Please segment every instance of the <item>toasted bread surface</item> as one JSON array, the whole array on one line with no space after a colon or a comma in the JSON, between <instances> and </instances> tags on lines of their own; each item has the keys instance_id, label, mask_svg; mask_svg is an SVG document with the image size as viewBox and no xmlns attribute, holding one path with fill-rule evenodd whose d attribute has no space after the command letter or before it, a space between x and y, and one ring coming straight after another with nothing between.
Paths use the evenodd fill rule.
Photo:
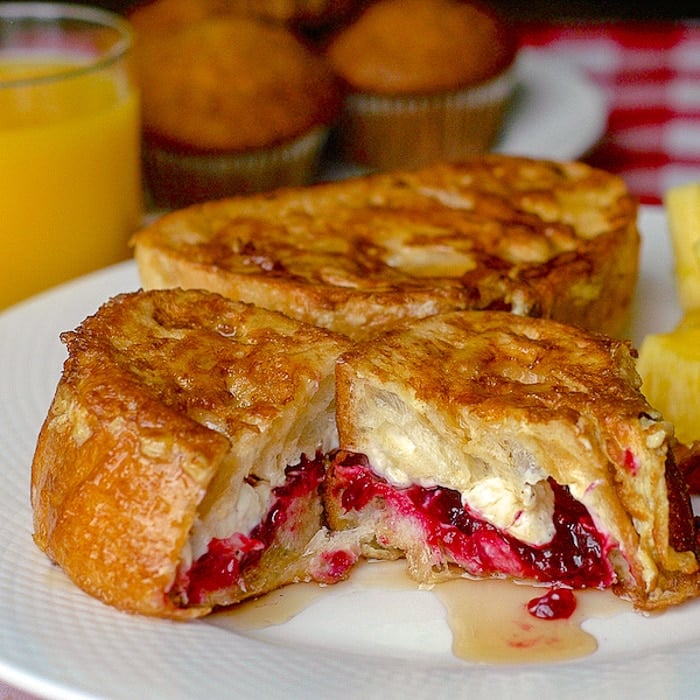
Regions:
<instances>
[{"instance_id":1,"label":"toasted bread surface","mask_svg":"<svg viewBox=\"0 0 700 700\"><path fill-rule=\"evenodd\" d=\"M610 585L641 609L662 608L698 594L699 579L692 510L671 455L672 427L645 401L628 344L550 320L519 317L508 313L464 311L438 315L388 332L373 342L362 343L341 357L337 367L337 419L341 450L366 456L374 474L398 491L414 486L429 489L437 487L458 493L464 507L503 534L537 551L547 550L556 535L554 483L585 508L601 537L601 556L610 570ZM356 527L373 557L382 549L405 552L414 575L423 582L454 573L451 564L469 567L469 555L462 560L447 546L431 542L417 521L388 499L348 509L343 483L331 475L327 495L330 523L335 527Z\"/></svg>"},{"instance_id":2,"label":"toasted bread surface","mask_svg":"<svg viewBox=\"0 0 700 700\"><path fill-rule=\"evenodd\" d=\"M320 497L315 482L299 493L300 509L292 493L283 503L299 510L296 530L284 533L284 544L273 538L266 552L266 574L245 572L224 591L209 590L196 601L187 600L187 579L190 566L207 553L210 543L240 535L246 538L274 504L280 502L288 481L287 468L336 446L333 362L350 345L346 339L271 312L200 291L167 290L120 295L109 301L75 330L62 334L69 353L47 419L41 429L32 467L31 493L36 543L80 586L100 599L128 611L170 617L192 617L206 614L214 604L227 604L295 580L313 577L314 557L328 544L318 534L322 526Z\"/></svg>"},{"instance_id":3,"label":"toasted bread surface","mask_svg":"<svg viewBox=\"0 0 700 700\"><path fill-rule=\"evenodd\" d=\"M453 309L478 308L506 308L520 314L541 315L610 334L620 333L625 325L636 283L639 247L635 202L620 178L578 163L562 163L491 154L458 164L440 164L419 170L376 174L353 180L205 203L163 216L134 236L135 256L143 284L148 288L175 287L210 289L230 298L247 301L361 339L375 335L405 318L418 318Z\"/></svg>"}]
</instances>

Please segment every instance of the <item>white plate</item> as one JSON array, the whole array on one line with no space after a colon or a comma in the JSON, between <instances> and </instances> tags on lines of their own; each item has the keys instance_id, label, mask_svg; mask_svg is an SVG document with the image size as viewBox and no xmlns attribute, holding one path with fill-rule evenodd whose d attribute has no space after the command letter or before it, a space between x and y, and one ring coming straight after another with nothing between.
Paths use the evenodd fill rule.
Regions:
<instances>
[{"instance_id":1,"label":"white plate","mask_svg":"<svg viewBox=\"0 0 700 700\"><path fill-rule=\"evenodd\" d=\"M460 661L450 653L450 636L441 608L430 594L376 590L341 595L332 590L289 623L246 637L202 622L173 623L126 615L107 607L79 591L34 547L28 494L29 468L36 437L52 396L64 356L57 333L73 327L115 292L137 289L138 281L132 262L83 278L0 314L0 460L3 482L0 504L0 678L35 694L53 698L161 698L171 700L199 698L381 698L516 697L520 700L546 697L589 698L615 694L626 697L690 697L700 684L700 600L654 618L628 613L614 618L586 623L600 644L594 655L574 662L531 666L477 666ZM643 261L632 335L638 342L645 332L669 329L678 317L663 211L654 207L642 210Z\"/></svg>"},{"instance_id":2,"label":"white plate","mask_svg":"<svg viewBox=\"0 0 700 700\"><path fill-rule=\"evenodd\" d=\"M602 136L606 128L608 111L604 94L578 68L563 61L557 61L532 49L522 49L517 61L517 87L504 124L502 134L494 150L508 154L560 160L577 159L586 154Z\"/></svg>"}]
</instances>

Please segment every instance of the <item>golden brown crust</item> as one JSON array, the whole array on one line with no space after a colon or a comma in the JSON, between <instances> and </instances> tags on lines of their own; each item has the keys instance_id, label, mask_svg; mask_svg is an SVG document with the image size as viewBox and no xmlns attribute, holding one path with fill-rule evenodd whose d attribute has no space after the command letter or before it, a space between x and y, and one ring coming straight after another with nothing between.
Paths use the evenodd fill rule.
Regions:
<instances>
[{"instance_id":1,"label":"golden brown crust","mask_svg":"<svg viewBox=\"0 0 700 700\"><path fill-rule=\"evenodd\" d=\"M458 164L441 164L414 171L397 171L348 181L280 191L267 195L210 202L167 215L134 236L135 254L143 284L148 288L176 286L207 288L234 299L242 299L357 338L369 337L406 317L421 317L450 309L509 307L519 313L539 314L612 334L620 333L626 321L636 283L639 245L635 203L620 178L579 163L560 163L491 154Z\"/></svg>"},{"instance_id":2,"label":"golden brown crust","mask_svg":"<svg viewBox=\"0 0 700 700\"><path fill-rule=\"evenodd\" d=\"M643 609L663 608L700 593L692 515L686 493L668 468L672 429L648 404L639 390L640 382L628 344L548 320L527 318L496 312L456 312L425 319L392 331L370 343L361 344L341 357L336 371L337 417L341 449L366 454L374 470L394 484L436 484L462 493L462 502L514 537L544 547L551 537L552 507L546 484L549 479L567 488L576 500L583 503L612 548L608 555L615 569L617 591ZM435 562L412 532L402 534L401 517L394 513L367 527L369 547L378 540L391 548L409 549L412 571L424 581L434 575ZM362 522L346 522L342 507L329 503L329 522L334 526L362 526Z\"/></svg>"},{"instance_id":3,"label":"golden brown crust","mask_svg":"<svg viewBox=\"0 0 700 700\"><path fill-rule=\"evenodd\" d=\"M141 429L134 420L139 413L153 414L137 391L128 400L110 397L111 383L126 383L114 371L106 378L102 372L96 372L76 388L60 384L38 441L32 472L32 502L34 510L35 541L80 587L111 605L144 613L186 618L196 616L199 612L171 607L164 593L172 583L188 530L194 521L196 508L203 496L209 479L216 471L228 450L227 441L221 436L190 424L182 426L176 416L162 415L152 428L162 435L155 440L163 454L156 459L139 444ZM134 523L143 520L143 511L149 512L142 529L134 532ZM105 411L111 419L101 421L95 406ZM170 447L163 435L171 431ZM84 433L90 444L82 442ZM142 458L148 457L146 468Z\"/></svg>"},{"instance_id":4,"label":"golden brown crust","mask_svg":"<svg viewBox=\"0 0 700 700\"><path fill-rule=\"evenodd\" d=\"M121 295L111 300L73 332L62 334L69 352L51 409L40 433L32 467L32 497L36 544L82 588L111 605L133 612L183 618L207 614L211 600L192 608L170 592L182 567L202 552L211 538L231 536L231 515L247 479L253 484L247 492L260 495L285 483L285 467L334 446L336 439L333 421L333 368L336 356L350 346L344 339L279 315L199 291L172 290ZM311 551L303 562L300 558L321 525L318 497L300 521L296 551L287 543L284 563L269 566L266 577L244 592L235 590L215 602L233 602L309 574Z\"/></svg>"},{"instance_id":5,"label":"golden brown crust","mask_svg":"<svg viewBox=\"0 0 700 700\"><path fill-rule=\"evenodd\" d=\"M353 24L341 30L328 46L327 55L334 69L353 90L384 95L430 94L456 90L487 81L503 71L512 63L515 53L515 43L502 20L491 11L478 4L451 0L381 0L371 4Z\"/></svg>"},{"instance_id":6,"label":"golden brown crust","mask_svg":"<svg viewBox=\"0 0 700 700\"><path fill-rule=\"evenodd\" d=\"M215 16L181 26L176 22L170 31L142 31L137 35L136 54L142 94L144 131L147 137L187 150L210 152L222 151L239 152L268 147L289 141L331 121L339 108L340 96L337 83L326 61L301 43L286 28L250 18L232 15Z\"/></svg>"}]
</instances>

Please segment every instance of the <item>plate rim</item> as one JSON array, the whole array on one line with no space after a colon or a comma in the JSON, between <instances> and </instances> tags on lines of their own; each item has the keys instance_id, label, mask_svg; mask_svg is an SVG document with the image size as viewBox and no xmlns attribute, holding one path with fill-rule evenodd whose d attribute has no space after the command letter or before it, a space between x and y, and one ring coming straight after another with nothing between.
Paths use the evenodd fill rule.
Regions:
<instances>
[{"instance_id":1,"label":"plate rim","mask_svg":"<svg viewBox=\"0 0 700 700\"><path fill-rule=\"evenodd\" d=\"M520 48L516 61L517 84L515 99L507 111L502 131L493 150L504 153L557 160L568 160L582 158L600 141L606 130L609 111L608 101L603 91L585 72L582 68L565 59L553 61L552 57L532 47ZM526 125L537 133L537 137L522 133ZM542 116L541 105L549 106L549 113Z\"/></svg>"}]
</instances>

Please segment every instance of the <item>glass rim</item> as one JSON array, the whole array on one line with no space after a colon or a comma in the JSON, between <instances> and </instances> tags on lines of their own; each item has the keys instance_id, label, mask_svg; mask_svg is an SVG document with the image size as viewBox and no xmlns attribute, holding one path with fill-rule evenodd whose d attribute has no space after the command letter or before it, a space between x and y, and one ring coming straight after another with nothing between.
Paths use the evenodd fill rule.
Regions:
<instances>
[{"instance_id":1,"label":"glass rim","mask_svg":"<svg viewBox=\"0 0 700 700\"><path fill-rule=\"evenodd\" d=\"M114 44L84 65L73 67L50 74L31 77L0 79L0 88L25 87L51 83L73 78L99 71L121 60L133 47L133 30L128 20L111 11L87 5L50 2L0 2L0 22L25 21L33 21L49 23L53 20L64 20L80 22L114 30L119 35Z\"/></svg>"}]
</instances>

